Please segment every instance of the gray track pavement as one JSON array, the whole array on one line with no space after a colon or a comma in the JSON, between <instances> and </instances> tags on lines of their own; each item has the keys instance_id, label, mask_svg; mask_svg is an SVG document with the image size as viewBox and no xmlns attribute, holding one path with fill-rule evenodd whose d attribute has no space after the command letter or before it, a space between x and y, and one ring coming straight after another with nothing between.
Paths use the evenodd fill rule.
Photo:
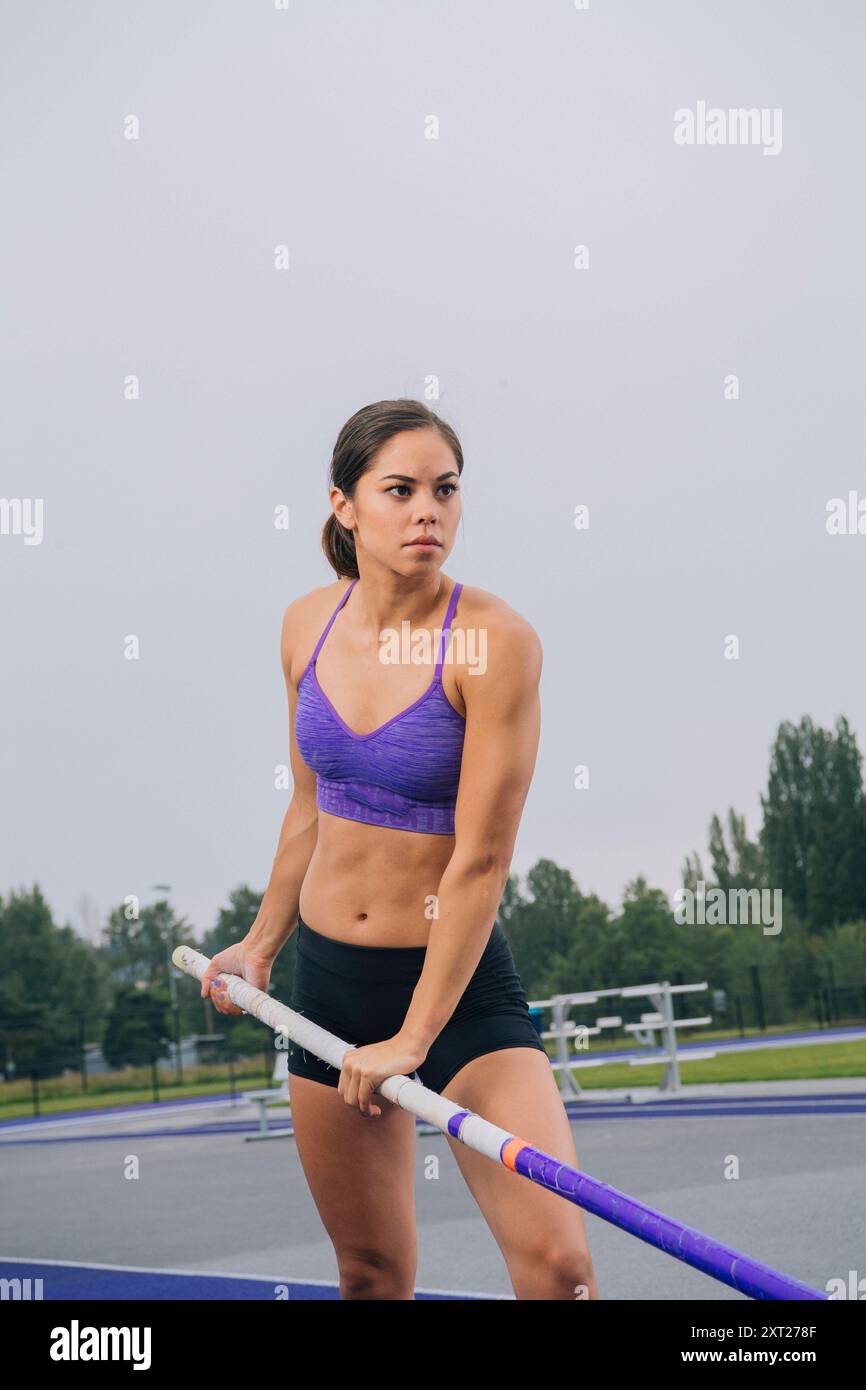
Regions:
<instances>
[{"instance_id":1,"label":"gray track pavement","mask_svg":"<svg viewBox=\"0 0 866 1390\"><path fill-rule=\"evenodd\" d=\"M253 1119L251 1106L207 1106L187 1110L117 1115L5 1130L0 1145L0 1254L163 1269L254 1274L285 1280L337 1280L335 1257L309 1192L292 1137L247 1144L239 1132L180 1134L176 1129ZM572 1122L581 1168L646 1203L817 1287L866 1266L866 1113L830 1114L817 1098L807 1114L766 1113L696 1116L667 1105L661 1117L638 1113L650 1095L635 1091L635 1117L611 1118L594 1112ZM512 1291L502 1257L459 1173L444 1136L424 1133L418 1135L416 1194L419 1243L417 1287L511 1297ZM741 1295L587 1213L587 1227L602 1296L610 1299L737 1300ZM866 1094L866 1077L814 1082L754 1083L741 1086L684 1087L683 1098L790 1097ZM123 1175L130 1155L138 1157L140 1177L131 1181ZM723 1172L732 1155L739 1161L739 1179L726 1180ZM626 1090L591 1093L592 1101L622 1099ZM439 1178L425 1177L429 1155L439 1157Z\"/></svg>"}]
</instances>

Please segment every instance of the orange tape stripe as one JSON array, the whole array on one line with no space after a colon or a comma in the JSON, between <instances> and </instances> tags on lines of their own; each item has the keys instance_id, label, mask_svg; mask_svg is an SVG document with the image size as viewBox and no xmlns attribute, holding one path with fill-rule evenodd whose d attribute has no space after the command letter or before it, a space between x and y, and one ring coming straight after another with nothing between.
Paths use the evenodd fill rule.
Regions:
<instances>
[{"instance_id":1,"label":"orange tape stripe","mask_svg":"<svg viewBox=\"0 0 866 1390\"><path fill-rule=\"evenodd\" d=\"M504 1166L514 1171L516 1170L516 1160L518 1155L524 1148L528 1147L525 1141L518 1137L514 1137L504 1144L501 1153L501 1161Z\"/></svg>"}]
</instances>

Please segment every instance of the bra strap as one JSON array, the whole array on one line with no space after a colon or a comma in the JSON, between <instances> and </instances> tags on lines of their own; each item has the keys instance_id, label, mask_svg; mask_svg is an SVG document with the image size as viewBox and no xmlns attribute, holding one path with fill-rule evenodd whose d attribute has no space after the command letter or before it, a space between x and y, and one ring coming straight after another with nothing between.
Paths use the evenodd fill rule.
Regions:
<instances>
[{"instance_id":1,"label":"bra strap","mask_svg":"<svg viewBox=\"0 0 866 1390\"><path fill-rule=\"evenodd\" d=\"M346 602L355 585L358 581L358 577L352 581L339 602L320 637L308 664L315 662L324 641L338 613Z\"/></svg>"},{"instance_id":2,"label":"bra strap","mask_svg":"<svg viewBox=\"0 0 866 1390\"><path fill-rule=\"evenodd\" d=\"M446 614L441 639L439 656L435 667L434 680L440 679L445 654L450 636L452 621L462 587L462 583L456 583L453 589Z\"/></svg>"}]
</instances>

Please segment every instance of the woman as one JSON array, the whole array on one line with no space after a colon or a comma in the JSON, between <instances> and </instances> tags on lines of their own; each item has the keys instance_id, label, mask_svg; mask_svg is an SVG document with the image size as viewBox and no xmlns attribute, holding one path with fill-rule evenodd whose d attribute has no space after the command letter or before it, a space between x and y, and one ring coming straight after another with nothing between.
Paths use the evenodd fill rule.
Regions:
<instances>
[{"instance_id":1,"label":"woman","mask_svg":"<svg viewBox=\"0 0 866 1390\"><path fill-rule=\"evenodd\" d=\"M454 431L422 403L407 399L375 403L358 411L340 431L331 465L330 515L322 546L339 579L290 603L283 619L281 653L290 709L290 757L295 786L260 910L246 939L215 956L201 986L222 1014L241 1013L214 981L226 970L267 991L273 960L296 927L299 936L291 1006L355 1046L338 1072L292 1044L289 1059L292 1115L301 1161L321 1217L336 1250L343 1299L413 1299L417 1256L415 1216L416 1119L373 1091L387 1075L406 1074L576 1167L571 1128L503 933L495 921L539 744L541 647L534 629L506 604L482 589L466 588L441 572L461 520L462 449ZM456 1161L506 1260L515 1295L525 1299L598 1298L582 1211L448 1138Z\"/></svg>"}]
</instances>

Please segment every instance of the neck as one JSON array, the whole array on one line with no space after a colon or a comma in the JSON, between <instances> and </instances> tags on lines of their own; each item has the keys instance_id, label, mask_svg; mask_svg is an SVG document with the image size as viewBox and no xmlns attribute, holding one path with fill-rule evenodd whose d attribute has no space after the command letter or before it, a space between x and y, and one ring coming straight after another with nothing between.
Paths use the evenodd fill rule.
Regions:
<instances>
[{"instance_id":1,"label":"neck","mask_svg":"<svg viewBox=\"0 0 866 1390\"><path fill-rule=\"evenodd\" d=\"M416 580L411 580L389 573L371 575L365 572L356 582L346 606L354 608L356 623L377 634L386 628L399 629L402 622L408 621L412 628L431 627L442 617L443 605L447 606L446 596L452 592L453 583L440 571Z\"/></svg>"}]
</instances>

